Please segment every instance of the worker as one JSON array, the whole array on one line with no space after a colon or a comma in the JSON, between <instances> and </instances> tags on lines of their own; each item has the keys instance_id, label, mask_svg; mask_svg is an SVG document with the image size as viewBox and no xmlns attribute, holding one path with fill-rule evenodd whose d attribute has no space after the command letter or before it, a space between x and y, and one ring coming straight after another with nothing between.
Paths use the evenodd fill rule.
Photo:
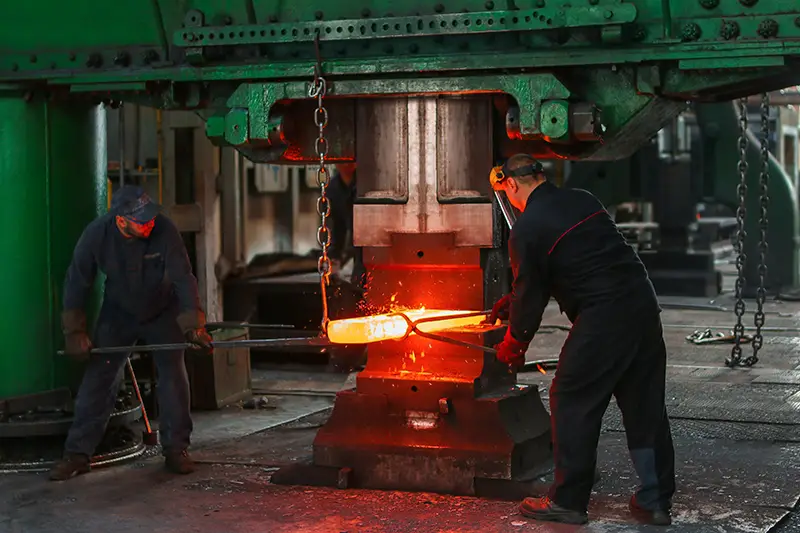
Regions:
<instances>
[{"instance_id":1,"label":"worker","mask_svg":"<svg viewBox=\"0 0 800 533\"><path fill-rule=\"evenodd\" d=\"M327 189L327 193L330 204L330 212L329 225L331 233L331 239L329 253L335 273L351 259L354 259L353 275L351 281L357 285L362 282L363 266L359 250L353 246L353 216L354 202L356 195L356 163L341 163L336 165L336 170L331 179Z\"/></svg>"},{"instance_id":2,"label":"worker","mask_svg":"<svg viewBox=\"0 0 800 533\"><path fill-rule=\"evenodd\" d=\"M543 313L552 295L573 325L561 351L550 392L555 479L546 497L525 499L519 509L524 516L545 521L581 524L588 522L587 508L595 477L597 449L603 416L613 394L622 413L630 455L641 484L628 505L635 518L652 525L668 525L674 490L674 451L665 404L666 353L658 301L645 267L621 234L600 201L584 190L558 188L547 180L542 165L527 154L517 154L491 172L490 180L494 189L505 194L513 207L522 213L511 230L509 249L514 280L512 292L497 302L488 321L495 323L498 318L509 320L504 340L497 346L497 358L515 369L524 364L527 350L542 321Z\"/></svg>"},{"instance_id":3,"label":"worker","mask_svg":"<svg viewBox=\"0 0 800 533\"><path fill-rule=\"evenodd\" d=\"M88 354L93 347L132 346L139 340L146 344L189 343L205 353L211 350L211 339L205 328L205 316L200 307L197 281L192 272L186 249L178 229L140 187L124 186L114 195L111 211L88 224L77 244L65 279L62 320L66 354L88 362L76 400L74 419L66 440L63 459L54 466L50 474L52 480L64 480L90 471L90 459L104 434L109 417L112 412L128 354L103 355ZM157 393L161 412L160 437L166 468L174 473L189 474L195 469L187 450L193 425L190 413L190 394L183 349L153 352L159 378ZM86 309L98 270L106 276L103 302L94 333L94 344L88 335Z\"/></svg>"},{"instance_id":4,"label":"worker","mask_svg":"<svg viewBox=\"0 0 800 533\"><path fill-rule=\"evenodd\" d=\"M351 318L360 314L366 286L366 273L361 249L354 246L353 238L354 218L354 204L356 196L356 163L349 162L336 164L336 170L331 178L327 191L330 207L329 227L331 234L329 253L332 265L332 272L351 286L332 291L329 302L333 318ZM340 373L349 373L358 369L364 365L366 358L366 345L337 347L331 350L326 371ZM351 259L353 263L349 279L340 277L343 268Z\"/></svg>"}]
</instances>

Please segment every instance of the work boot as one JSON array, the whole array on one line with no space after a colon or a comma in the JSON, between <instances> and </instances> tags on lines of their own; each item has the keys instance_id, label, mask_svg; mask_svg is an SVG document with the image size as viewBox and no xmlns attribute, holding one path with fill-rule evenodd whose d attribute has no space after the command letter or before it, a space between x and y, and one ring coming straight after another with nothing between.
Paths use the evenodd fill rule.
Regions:
<instances>
[{"instance_id":1,"label":"work boot","mask_svg":"<svg viewBox=\"0 0 800 533\"><path fill-rule=\"evenodd\" d=\"M170 471L177 474L183 474L181 475L189 474L195 471L195 466L193 461L186 450L171 452L173 451L165 452L165 467Z\"/></svg>"},{"instance_id":2,"label":"work boot","mask_svg":"<svg viewBox=\"0 0 800 533\"><path fill-rule=\"evenodd\" d=\"M542 521L554 522L572 524L586 524L588 521L588 516L586 512L575 511L563 508L555 503L547 497L539 498L532 498L528 497L522 502L519 509L521 514L526 517Z\"/></svg>"},{"instance_id":3,"label":"work boot","mask_svg":"<svg viewBox=\"0 0 800 533\"><path fill-rule=\"evenodd\" d=\"M54 465L49 474L49 479L53 481L64 481L81 474L87 473L91 470L89 459L86 455L78 454L65 453L62 459Z\"/></svg>"},{"instance_id":4,"label":"work boot","mask_svg":"<svg viewBox=\"0 0 800 533\"><path fill-rule=\"evenodd\" d=\"M661 526L667 526L672 524L670 510L668 509L662 509L650 510L642 508L638 503L635 495L631 497L629 506L632 516L638 521L645 524Z\"/></svg>"}]
</instances>

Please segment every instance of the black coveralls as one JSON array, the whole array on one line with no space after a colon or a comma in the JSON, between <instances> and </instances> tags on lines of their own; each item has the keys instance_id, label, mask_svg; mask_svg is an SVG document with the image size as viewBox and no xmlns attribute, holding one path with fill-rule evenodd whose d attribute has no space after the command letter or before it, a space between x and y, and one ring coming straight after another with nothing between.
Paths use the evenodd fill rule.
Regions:
<instances>
[{"instance_id":1,"label":"black coveralls","mask_svg":"<svg viewBox=\"0 0 800 533\"><path fill-rule=\"evenodd\" d=\"M177 320L178 314L195 312L201 315L197 281L192 272L185 246L175 225L166 217L158 215L149 239L125 238L117 228L113 212L98 218L88 225L75 248L73 259L66 275L63 306L65 310L84 310L98 269L106 275L104 298L93 338L95 347L131 345L139 341L149 344L186 342ZM65 445L65 452L91 456L103 435L109 417L113 409L127 354L90 357L77 398L75 417ZM182 349L153 353L159 375L158 396L161 410L160 437L164 451L180 451L188 447L192 428L189 385Z\"/></svg>"},{"instance_id":2,"label":"black coveralls","mask_svg":"<svg viewBox=\"0 0 800 533\"><path fill-rule=\"evenodd\" d=\"M644 267L634 250L629 246L600 202L588 192L574 189L561 189L545 181L533 191L511 233L510 252L514 281L509 318L512 336L520 342L530 342L539 327L550 295L574 324L562 349L550 393L555 465L555 481L550 493L551 500L569 510L586 511L593 483L597 448L602 418L613 393L622 412L630 453L642 486L637 493L637 502L645 509L669 508L674 491L674 452L665 404L666 353L657 298Z\"/></svg>"}]
</instances>

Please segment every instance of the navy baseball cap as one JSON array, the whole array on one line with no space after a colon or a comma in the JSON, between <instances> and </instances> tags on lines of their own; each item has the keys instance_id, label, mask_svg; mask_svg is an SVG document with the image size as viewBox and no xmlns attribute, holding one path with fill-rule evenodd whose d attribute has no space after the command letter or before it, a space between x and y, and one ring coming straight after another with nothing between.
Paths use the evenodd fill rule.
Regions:
<instances>
[{"instance_id":1,"label":"navy baseball cap","mask_svg":"<svg viewBox=\"0 0 800 533\"><path fill-rule=\"evenodd\" d=\"M112 210L115 214L132 220L135 222L143 224L151 221L160 213L161 208L157 203L153 202L147 193L139 186L128 185L121 188L112 195Z\"/></svg>"}]
</instances>

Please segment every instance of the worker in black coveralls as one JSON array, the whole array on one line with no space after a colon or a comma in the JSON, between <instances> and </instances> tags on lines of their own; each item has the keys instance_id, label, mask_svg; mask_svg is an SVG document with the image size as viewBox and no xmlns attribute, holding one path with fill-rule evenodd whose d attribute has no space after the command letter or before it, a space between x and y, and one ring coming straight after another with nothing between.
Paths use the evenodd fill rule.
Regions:
<instances>
[{"instance_id":1,"label":"worker in black coveralls","mask_svg":"<svg viewBox=\"0 0 800 533\"><path fill-rule=\"evenodd\" d=\"M332 292L330 302L333 318L349 318L358 315L359 301L366 287L366 276L361 249L354 246L353 239L354 215L354 204L356 196L356 163L338 163L327 189L327 196L330 203L330 217L328 221L331 234L329 253L332 264L332 271L335 275L352 258L353 268L349 281L352 288L343 287ZM366 346L349 346L332 348L327 370L333 372L351 372L361 367L365 363Z\"/></svg>"},{"instance_id":2,"label":"worker in black coveralls","mask_svg":"<svg viewBox=\"0 0 800 533\"><path fill-rule=\"evenodd\" d=\"M644 266L633 249L626 242L602 204L590 192L574 189L561 189L547 181L541 164L526 154L512 156L503 166L493 168L490 180L494 189L505 193L513 207L522 212L512 229L509 248L514 279L512 292L496 303L489 321L508 320L509 325L503 342L497 346L499 360L516 368L524 364L526 352L541 323L543 313L552 295L573 325L561 351L550 394L555 480L546 498L526 498L519 508L523 515L540 520L581 524L588 522L587 508L593 484L602 418L613 394L622 413L630 454L641 485L630 501L630 510L637 519L650 524L668 525L674 489L674 451L665 404L666 352L657 298Z\"/></svg>"},{"instance_id":3,"label":"worker in black coveralls","mask_svg":"<svg viewBox=\"0 0 800 533\"><path fill-rule=\"evenodd\" d=\"M211 351L211 339L205 328L205 316L200 307L197 281L192 272L185 246L175 225L159 212L159 208L140 187L126 185L114 195L111 211L90 223L81 236L66 275L62 319L66 354L89 361L77 396L74 419L65 444L64 458L54 466L49 477L54 480L65 480L90 470L89 460L103 436L109 417L112 412L128 354L88 355L93 346L88 334L85 309L98 269L106 275L103 303L94 334L94 346L101 347L133 345L138 341L148 344L188 342L205 352ZM193 471L194 465L187 452L193 427L190 411L190 392L183 350L167 350L153 353L159 377L158 396L161 411L160 436L166 467L175 473L186 474Z\"/></svg>"},{"instance_id":4,"label":"worker in black coveralls","mask_svg":"<svg viewBox=\"0 0 800 533\"><path fill-rule=\"evenodd\" d=\"M327 191L327 196L330 202L330 215L329 222L331 234L331 240L329 254L334 266L334 272L343 266L352 258L354 262L353 272L350 281L355 285L363 288L364 278L364 271L361 250L353 246L353 239L354 203L356 195L356 163L341 163L336 165L336 170L331 179Z\"/></svg>"}]
</instances>

